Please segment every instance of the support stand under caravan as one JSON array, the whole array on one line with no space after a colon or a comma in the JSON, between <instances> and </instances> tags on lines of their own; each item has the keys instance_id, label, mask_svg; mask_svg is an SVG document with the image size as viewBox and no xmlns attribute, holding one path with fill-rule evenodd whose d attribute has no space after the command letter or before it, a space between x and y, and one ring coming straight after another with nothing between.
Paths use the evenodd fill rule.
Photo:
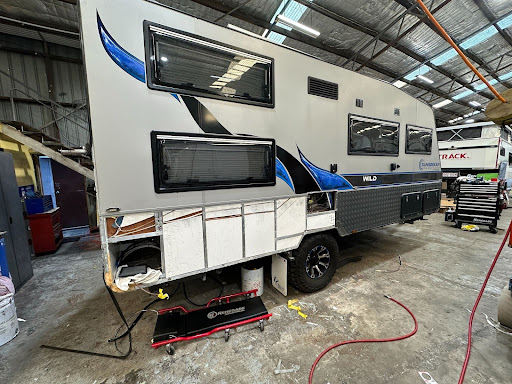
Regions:
<instances>
[{"instance_id":1,"label":"support stand under caravan","mask_svg":"<svg viewBox=\"0 0 512 384\"><path fill-rule=\"evenodd\" d=\"M214 333L224 330L226 343L229 339L231 329L251 323L258 322L260 330L264 331L264 321L272 316L267 310L260 297L256 295L257 289L211 299L204 308L189 311L182 306L177 306L159 310L152 342L152 348L158 348L165 345L167 353L174 355L175 349L173 343L207 337ZM233 298L246 296L243 300L230 301Z\"/></svg>"}]
</instances>

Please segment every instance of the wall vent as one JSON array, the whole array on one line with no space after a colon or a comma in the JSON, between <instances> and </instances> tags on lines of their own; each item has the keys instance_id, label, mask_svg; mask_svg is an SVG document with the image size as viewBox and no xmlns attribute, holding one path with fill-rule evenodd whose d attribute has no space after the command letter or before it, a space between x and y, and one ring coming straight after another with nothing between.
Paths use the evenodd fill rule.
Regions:
<instances>
[{"instance_id":1,"label":"wall vent","mask_svg":"<svg viewBox=\"0 0 512 384\"><path fill-rule=\"evenodd\" d=\"M308 94L314 95L335 100L338 100L338 84L311 77L308 77Z\"/></svg>"}]
</instances>

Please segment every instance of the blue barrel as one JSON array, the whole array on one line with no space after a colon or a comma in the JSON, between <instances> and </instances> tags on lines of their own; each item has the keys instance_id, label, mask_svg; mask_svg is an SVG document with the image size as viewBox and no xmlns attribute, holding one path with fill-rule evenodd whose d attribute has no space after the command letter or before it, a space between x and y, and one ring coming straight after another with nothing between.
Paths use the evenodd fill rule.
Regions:
<instances>
[{"instance_id":1,"label":"blue barrel","mask_svg":"<svg viewBox=\"0 0 512 384\"><path fill-rule=\"evenodd\" d=\"M8 232L0 232L0 274L4 276L9 277L9 272L7 263L7 259L5 245L5 240L4 235Z\"/></svg>"}]
</instances>

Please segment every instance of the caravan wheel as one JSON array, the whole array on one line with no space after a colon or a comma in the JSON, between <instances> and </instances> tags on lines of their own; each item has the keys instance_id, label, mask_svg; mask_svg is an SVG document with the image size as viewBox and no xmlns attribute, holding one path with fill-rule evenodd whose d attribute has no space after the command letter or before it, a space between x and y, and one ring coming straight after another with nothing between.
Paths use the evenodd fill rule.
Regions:
<instances>
[{"instance_id":1,"label":"caravan wheel","mask_svg":"<svg viewBox=\"0 0 512 384\"><path fill-rule=\"evenodd\" d=\"M331 235L323 233L324 234L317 234L304 238L299 248L292 252L294 259L289 262L288 269L290 284L300 291L305 292L313 292L324 288L331 280L336 270L338 259L338 248L336 240Z\"/></svg>"}]
</instances>

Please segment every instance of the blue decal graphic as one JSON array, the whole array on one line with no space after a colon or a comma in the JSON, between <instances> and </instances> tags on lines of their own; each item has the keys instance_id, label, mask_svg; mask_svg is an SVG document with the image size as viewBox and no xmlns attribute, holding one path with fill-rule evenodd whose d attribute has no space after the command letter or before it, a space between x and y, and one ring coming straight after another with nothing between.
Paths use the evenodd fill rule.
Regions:
<instances>
[{"instance_id":1,"label":"blue decal graphic","mask_svg":"<svg viewBox=\"0 0 512 384\"><path fill-rule=\"evenodd\" d=\"M335 189L340 190L349 189L353 189L352 185L344 178L341 176L322 169L314 165L308 161L299 149L299 153L301 160L306 167L313 176L318 184L322 190L333 190Z\"/></svg>"},{"instance_id":2,"label":"blue decal graphic","mask_svg":"<svg viewBox=\"0 0 512 384\"><path fill-rule=\"evenodd\" d=\"M181 103L179 99L177 94L173 93L171 93L172 96Z\"/></svg>"},{"instance_id":3,"label":"blue decal graphic","mask_svg":"<svg viewBox=\"0 0 512 384\"><path fill-rule=\"evenodd\" d=\"M287 183L294 192L294 190L293 183L285 167L282 163L277 157L276 159L276 176L278 177Z\"/></svg>"},{"instance_id":4,"label":"blue decal graphic","mask_svg":"<svg viewBox=\"0 0 512 384\"><path fill-rule=\"evenodd\" d=\"M145 82L145 70L144 63L121 47L112 37L105 28L98 14L97 15L97 21L100 38L105 50L115 63L126 72L141 82Z\"/></svg>"}]
</instances>

